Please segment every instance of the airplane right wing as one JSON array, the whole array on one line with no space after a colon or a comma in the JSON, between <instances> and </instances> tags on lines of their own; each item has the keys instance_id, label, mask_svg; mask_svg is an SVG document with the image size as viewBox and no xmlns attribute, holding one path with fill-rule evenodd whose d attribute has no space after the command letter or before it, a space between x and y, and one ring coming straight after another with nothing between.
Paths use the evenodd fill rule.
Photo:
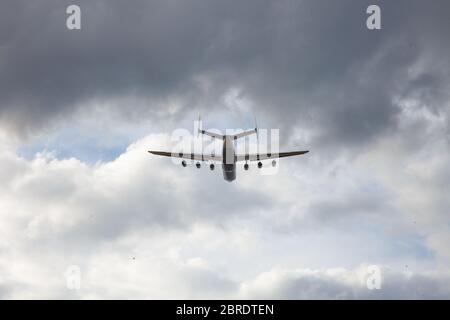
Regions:
<instances>
[{"instance_id":1,"label":"airplane right wing","mask_svg":"<svg viewBox=\"0 0 450 320\"><path fill-rule=\"evenodd\" d=\"M189 153L175 153L159 151L152 151L148 150L149 153L161 156L171 157L187 159L191 160L206 161L216 161L221 162L222 160L222 156L210 155L199 154Z\"/></svg>"},{"instance_id":2,"label":"airplane right wing","mask_svg":"<svg viewBox=\"0 0 450 320\"><path fill-rule=\"evenodd\" d=\"M269 154L253 154L237 155L236 157L236 161L248 161L246 160L252 161L256 161L263 160L280 158L294 156L305 154L309 152L310 151L304 151L283 152L275 154L267 153Z\"/></svg>"}]
</instances>

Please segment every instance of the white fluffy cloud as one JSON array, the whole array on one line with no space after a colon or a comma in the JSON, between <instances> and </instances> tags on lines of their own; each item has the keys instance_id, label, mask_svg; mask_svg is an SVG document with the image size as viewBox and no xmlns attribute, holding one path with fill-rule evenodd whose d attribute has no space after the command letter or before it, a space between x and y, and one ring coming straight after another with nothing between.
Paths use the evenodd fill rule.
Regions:
<instances>
[{"instance_id":1,"label":"white fluffy cloud","mask_svg":"<svg viewBox=\"0 0 450 320\"><path fill-rule=\"evenodd\" d=\"M338 158L326 164L316 155L281 163L279 174L272 176L260 176L255 167L248 172L239 171L237 183L231 184L222 181L221 172L176 166L168 159L149 156L146 149L167 149L171 142L168 135L154 134L134 142L115 160L88 164L74 158L59 159L51 152L43 152L28 160L18 156L12 146L5 143L0 156L1 169L0 226L0 292L3 298L247 298L419 298L448 297L448 243L446 230L442 223L447 217L433 206L446 198L436 190L428 193L415 179L423 180L440 172L442 161L431 156L398 169L398 157L407 162L410 158L389 151L404 146L400 136L395 147L380 140L367 152L355 159ZM364 281L369 263L382 266L383 285L381 290L368 290ZM82 290L68 290L64 273L70 265L81 267Z\"/></svg>"}]
</instances>

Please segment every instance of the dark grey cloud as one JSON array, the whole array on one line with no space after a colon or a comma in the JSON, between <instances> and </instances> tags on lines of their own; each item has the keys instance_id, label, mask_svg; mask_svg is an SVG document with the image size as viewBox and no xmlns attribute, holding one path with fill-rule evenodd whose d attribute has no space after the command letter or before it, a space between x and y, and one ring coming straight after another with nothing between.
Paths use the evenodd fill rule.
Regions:
<instances>
[{"instance_id":1,"label":"dark grey cloud","mask_svg":"<svg viewBox=\"0 0 450 320\"><path fill-rule=\"evenodd\" d=\"M270 126L289 129L296 126L310 127L320 133L313 146L359 145L394 128L399 110L392 98L403 88L420 87L423 92L432 81L434 90L446 91L449 67L443 55L435 55L441 65L438 74L432 71L409 78L408 69L429 52L439 51L448 48L445 41L449 25L445 12L449 2L397 1L377 1L382 8L382 31L367 31L365 8L374 1L247 1L231 4L221 1L172 1L136 1L131 5L118 1L76 1L82 7L82 31L68 31L65 27L65 8L72 1L42 1L31 6L22 1L2 1L2 16L0 86L0 117L2 124L22 134L58 121L71 121L67 116L90 101L130 96L144 98L145 104L114 106L112 111L118 112L129 121L137 121L146 116L160 117L165 121L192 116L194 110L210 110L221 106L219 98L231 88L238 87L243 95L255 102L254 112L270 120ZM165 107L172 98L180 98L181 109L170 117ZM212 84L205 90L197 81L200 76ZM422 93L432 101L438 93L429 91Z\"/></svg>"}]
</instances>

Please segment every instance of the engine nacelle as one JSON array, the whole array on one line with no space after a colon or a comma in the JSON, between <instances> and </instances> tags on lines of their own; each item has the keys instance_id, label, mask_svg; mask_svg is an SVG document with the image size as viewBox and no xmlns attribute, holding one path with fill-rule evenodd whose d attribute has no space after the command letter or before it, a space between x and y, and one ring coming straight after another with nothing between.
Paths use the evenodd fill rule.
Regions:
<instances>
[{"instance_id":1,"label":"engine nacelle","mask_svg":"<svg viewBox=\"0 0 450 320\"><path fill-rule=\"evenodd\" d=\"M184 159L181 163L183 167L186 167L187 165L186 161Z\"/></svg>"},{"instance_id":2,"label":"engine nacelle","mask_svg":"<svg viewBox=\"0 0 450 320\"><path fill-rule=\"evenodd\" d=\"M258 167L260 170L263 166L263 165L261 161L259 162L258 163Z\"/></svg>"},{"instance_id":3,"label":"engine nacelle","mask_svg":"<svg viewBox=\"0 0 450 320\"><path fill-rule=\"evenodd\" d=\"M197 161L196 166L199 170L201 167L201 166L200 162L198 162Z\"/></svg>"},{"instance_id":4,"label":"engine nacelle","mask_svg":"<svg viewBox=\"0 0 450 320\"><path fill-rule=\"evenodd\" d=\"M249 166L246 162L246 164L244 164L244 170L246 170L246 172L249 168Z\"/></svg>"},{"instance_id":5,"label":"engine nacelle","mask_svg":"<svg viewBox=\"0 0 450 320\"><path fill-rule=\"evenodd\" d=\"M209 166L211 171L213 171L215 169L215 165L214 164L210 164L210 166Z\"/></svg>"}]
</instances>

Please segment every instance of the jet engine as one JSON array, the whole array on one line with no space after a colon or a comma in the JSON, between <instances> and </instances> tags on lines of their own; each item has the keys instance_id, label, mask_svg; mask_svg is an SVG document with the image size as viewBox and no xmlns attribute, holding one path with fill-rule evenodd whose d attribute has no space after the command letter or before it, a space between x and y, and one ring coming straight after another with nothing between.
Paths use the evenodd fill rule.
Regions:
<instances>
[{"instance_id":1,"label":"jet engine","mask_svg":"<svg viewBox=\"0 0 450 320\"><path fill-rule=\"evenodd\" d=\"M184 159L181 163L183 167L186 167L187 165L186 161Z\"/></svg>"},{"instance_id":2,"label":"jet engine","mask_svg":"<svg viewBox=\"0 0 450 320\"><path fill-rule=\"evenodd\" d=\"M258 162L258 168L260 168L260 170L263 166L262 162Z\"/></svg>"},{"instance_id":3,"label":"jet engine","mask_svg":"<svg viewBox=\"0 0 450 320\"><path fill-rule=\"evenodd\" d=\"M198 162L197 161L196 166L199 170L201 167L201 166L200 162Z\"/></svg>"},{"instance_id":4,"label":"jet engine","mask_svg":"<svg viewBox=\"0 0 450 320\"><path fill-rule=\"evenodd\" d=\"M209 166L211 171L213 171L215 167L215 165L214 164L210 164L210 166Z\"/></svg>"}]
</instances>

